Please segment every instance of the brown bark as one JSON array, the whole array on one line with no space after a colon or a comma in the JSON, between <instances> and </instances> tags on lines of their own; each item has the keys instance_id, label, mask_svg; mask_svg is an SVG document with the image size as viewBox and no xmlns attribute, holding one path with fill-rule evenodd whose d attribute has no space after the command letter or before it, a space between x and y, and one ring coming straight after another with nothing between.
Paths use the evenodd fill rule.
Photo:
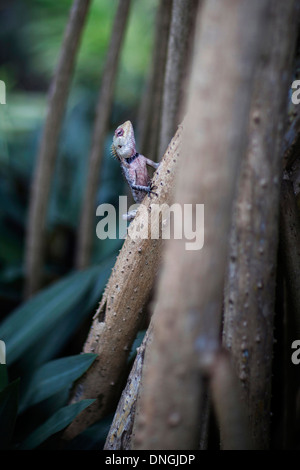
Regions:
<instances>
[{"instance_id":1,"label":"brown bark","mask_svg":"<svg viewBox=\"0 0 300 470\"><path fill-rule=\"evenodd\" d=\"M132 446L132 433L136 412L136 406L140 390L145 351L146 347L152 342L153 334L153 321L151 321L142 344L137 350L137 355L134 363L128 378L126 386L123 391L120 399L105 443L104 450L131 450ZM201 413L201 418L199 434L199 450L203 450L207 449L208 443L209 423L211 408L211 404L209 392L206 387L203 394L203 399Z\"/></svg>"},{"instance_id":2,"label":"brown bark","mask_svg":"<svg viewBox=\"0 0 300 470\"><path fill-rule=\"evenodd\" d=\"M152 335L153 325L151 321L141 346L137 350L137 355L127 381L126 386L123 391L108 434L104 448L104 450L131 450L131 438L135 414L137 398L139 393L142 371L144 360L145 347L152 341Z\"/></svg>"},{"instance_id":3,"label":"brown bark","mask_svg":"<svg viewBox=\"0 0 300 470\"><path fill-rule=\"evenodd\" d=\"M142 112L139 117L139 127L138 131L139 137L139 144L140 152L149 158L155 161L161 161L163 154L158 155L158 144L161 120L162 99L163 95L165 71L167 56L167 51L173 0L160 0L159 6L157 12L152 62L150 76L144 96L141 108Z\"/></svg>"},{"instance_id":4,"label":"brown bark","mask_svg":"<svg viewBox=\"0 0 300 470\"><path fill-rule=\"evenodd\" d=\"M95 212L96 206L96 197L99 181L99 175L101 167L104 143L108 126L118 65L121 48L126 29L126 25L128 20L131 0L120 0L112 29L112 33L102 78L102 82L97 107L92 142L87 178L83 202L81 212L81 217L78 236L78 243L76 264L78 269L83 269L89 265L92 247L96 216Z\"/></svg>"},{"instance_id":5,"label":"brown bark","mask_svg":"<svg viewBox=\"0 0 300 470\"><path fill-rule=\"evenodd\" d=\"M141 393L134 425L133 449L196 449L199 442L199 413L202 398L201 373L211 362L220 345L220 323L231 209L241 156L246 146L247 117L249 112L253 78L268 1L206 0L197 19L195 49L190 88L187 118L174 201L184 204L205 204L204 247L197 251L187 251L185 245L186 239L167 241L162 272L157 294L157 303L154 313L154 333L151 347L146 349Z\"/></svg>"},{"instance_id":6,"label":"brown bark","mask_svg":"<svg viewBox=\"0 0 300 470\"><path fill-rule=\"evenodd\" d=\"M159 265L161 254L161 238L157 239L148 238L135 240L127 236L116 262L102 298L99 308L95 316L83 352L93 352L99 354L92 366L75 386L72 394L71 403L86 398L96 398L95 402L77 417L67 429L64 435L64 439L71 439L91 424L99 419L108 412L117 399L120 392L120 384L126 365L126 360L132 343L141 324L141 312L152 288ZM160 166L154 175L153 182L157 187L158 198L151 200L147 196L130 225L131 230L137 229L142 226L148 226L146 217L150 212L150 206L153 202L160 204L170 204L179 148L181 141L181 127L172 140L162 161Z\"/></svg>"},{"instance_id":7,"label":"brown bark","mask_svg":"<svg viewBox=\"0 0 300 470\"><path fill-rule=\"evenodd\" d=\"M180 0L173 0L171 23L170 30L163 92L160 133L158 149L158 156L163 155L178 125L182 120L183 108L183 104L185 96L184 93L189 67L196 15L199 1L197 0L190 0L187 2Z\"/></svg>"},{"instance_id":8,"label":"brown bark","mask_svg":"<svg viewBox=\"0 0 300 470\"><path fill-rule=\"evenodd\" d=\"M29 214L26 243L25 260L25 296L28 297L35 293L42 286L43 276L44 246L45 241L46 219L49 194L53 175L57 151L58 141L73 72L76 56L80 43L82 32L91 0L75 0L69 18L57 68L52 81L49 95L47 115L37 160L35 173L30 196Z\"/></svg>"},{"instance_id":9,"label":"brown bark","mask_svg":"<svg viewBox=\"0 0 300 470\"><path fill-rule=\"evenodd\" d=\"M246 409L240 395L240 386L236 375L231 363L229 354L223 351L216 355L210 370L210 383L212 394L212 401L214 402L216 415L220 429L221 441L221 450L250 450L252 446Z\"/></svg>"},{"instance_id":10,"label":"brown bark","mask_svg":"<svg viewBox=\"0 0 300 470\"><path fill-rule=\"evenodd\" d=\"M273 323L275 296L276 257L277 253L279 197L282 165L281 158L281 147L286 116L287 101L291 75L291 60L295 43L295 20L294 0L283 2L272 2L265 28L264 48L258 66L250 122L250 139L240 183L231 238L228 276L225 290L224 335L224 344L231 352L236 370L243 388L243 397L247 405L252 437L256 448L267 448L269 443L270 408L273 338Z\"/></svg>"}]
</instances>

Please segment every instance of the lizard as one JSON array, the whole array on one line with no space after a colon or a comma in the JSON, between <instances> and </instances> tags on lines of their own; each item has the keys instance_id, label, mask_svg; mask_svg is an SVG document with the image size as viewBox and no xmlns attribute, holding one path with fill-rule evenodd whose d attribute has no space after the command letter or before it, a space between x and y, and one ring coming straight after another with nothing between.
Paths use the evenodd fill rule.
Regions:
<instances>
[{"instance_id":1,"label":"lizard","mask_svg":"<svg viewBox=\"0 0 300 470\"><path fill-rule=\"evenodd\" d=\"M153 190L157 188L152 183L148 174L147 165L157 169L159 164L147 158L143 155L137 152L135 138L132 124L129 120L117 127L114 133L111 149L112 155L119 160L123 174L131 190L133 198L136 203L141 203L147 193L150 198L152 194L157 195ZM128 214L129 218L133 218L132 214Z\"/></svg>"}]
</instances>

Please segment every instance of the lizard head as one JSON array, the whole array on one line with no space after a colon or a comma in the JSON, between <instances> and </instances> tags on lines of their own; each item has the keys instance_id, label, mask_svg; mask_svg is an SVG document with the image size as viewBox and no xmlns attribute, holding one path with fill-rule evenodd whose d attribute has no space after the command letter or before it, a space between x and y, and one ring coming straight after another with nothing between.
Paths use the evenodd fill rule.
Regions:
<instances>
[{"instance_id":1,"label":"lizard head","mask_svg":"<svg viewBox=\"0 0 300 470\"><path fill-rule=\"evenodd\" d=\"M133 127L130 121L126 121L126 122L120 125L115 131L113 139L112 149L112 153L115 157L120 158L129 158L136 153L136 147L134 134Z\"/></svg>"}]
</instances>

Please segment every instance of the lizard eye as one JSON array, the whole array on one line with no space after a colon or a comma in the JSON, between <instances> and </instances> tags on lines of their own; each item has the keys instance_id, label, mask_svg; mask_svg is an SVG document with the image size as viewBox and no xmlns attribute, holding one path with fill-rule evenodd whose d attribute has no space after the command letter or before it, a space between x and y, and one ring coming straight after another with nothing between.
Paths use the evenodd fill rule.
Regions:
<instances>
[{"instance_id":1,"label":"lizard eye","mask_svg":"<svg viewBox=\"0 0 300 470\"><path fill-rule=\"evenodd\" d=\"M116 131L116 135L119 136L123 136L124 132L123 129L119 129Z\"/></svg>"}]
</instances>

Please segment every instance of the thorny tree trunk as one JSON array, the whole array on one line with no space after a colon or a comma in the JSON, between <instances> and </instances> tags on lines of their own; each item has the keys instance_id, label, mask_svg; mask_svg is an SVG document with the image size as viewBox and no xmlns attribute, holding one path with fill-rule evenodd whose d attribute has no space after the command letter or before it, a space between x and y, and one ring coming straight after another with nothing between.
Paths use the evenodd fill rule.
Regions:
<instances>
[{"instance_id":1,"label":"thorny tree trunk","mask_svg":"<svg viewBox=\"0 0 300 470\"><path fill-rule=\"evenodd\" d=\"M137 413L133 433L133 448L138 449L196 449L199 441L199 411L201 404L202 393L200 369L213 365L215 356L220 346L219 338L224 279L232 203L241 156L246 146L247 125L254 72L257 65L257 51L259 51L268 1L209 0L204 3L197 21L195 51L190 88L188 111L176 188L175 200L183 204L205 204L204 248L197 251L187 251L185 245L187 239L167 241L166 248L154 315L154 335L151 347L146 349L141 396L137 406Z\"/></svg>"},{"instance_id":2,"label":"thorny tree trunk","mask_svg":"<svg viewBox=\"0 0 300 470\"><path fill-rule=\"evenodd\" d=\"M35 174L31 192L25 256L25 296L28 297L35 293L42 285L43 277L42 272L44 256L45 230L48 200L56 158L59 137L77 52L90 3L90 0L75 0L70 15L69 21L66 30L59 61L56 72L51 85L49 99L47 115L37 161Z\"/></svg>"},{"instance_id":3,"label":"thorny tree trunk","mask_svg":"<svg viewBox=\"0 0 300 470\"><path fill-rule=\"evenodd\" d=\"M221 436L221 449L232 450L251 450L253 446L251 439L245 405L242 401L240 395L240 388L237 377L231 363L230 356L227 351L221 350L215 357L209 372L211 395L215 413L219 425Z\"/></svg>"},{"instance_id":4,"label":"thorny tree trunk","mask_svg":"<svg viewBox=\"0 0 300 470\"><path fill-rule=\"evenodd\" d=\"M191 0L188 4L181 0L173 0L171 24L168 45L166 72L163 93L162 116L161 129L158 155L163 155L180 121L179 115L183 113L184 93L183 86L187 78L194 33L197 8L198 8L198 0ZM128 378L127 384L121 396L115 416L106 440L105 448L113 450L130 449L131 445L131 435L135 414L136 401L139 389L143 362L146 343L152 339L152 324L151 322L142 345L138 350L136 359ZM151 101L151 94L144 99ZM207 421L209 416L207 407ZM204 437L203 442L207 442Z\"/></svg>"},{"instance_id":5,"label":"thorny tree trunk","mask_svg":"<svg viewBox=\"0 0 300 470\"><path fill-rule=\"evenodd\" d=\"M78 244L76 266L80 269L87 267L89 265L95 228L95 213L96 197L99 181L99 176L101 165L104 143L110 115L119 58L128 19L131 0L120 0L112 29L112 34L105 66L103 73L101 86L96 113L96 119L94 127L91 151L89 161L88 173L81 213L81 217L78 236Z\"/></svg>"},{"instance_id":6,"label":"thorny tree trunk","mask_svg":"<svg viewBox=\"0 0 300 470\"><path fill-rule=\"evenodd\" d=\"M158 154L158 142L161 123L161 114L166 62L167 58L168 41L169 35L172 7L173 0L160 0L156 18L156 23L152 62L150 76L148 80L142 103L138 130L140 152L156 162L162 158L163 154Z\"/></svg>"},{"instance_id":7,"label":"thorny tree trunk","mask_svg":"<svg viewBox=\"0 0 300 470\"><path fill-rule=\"evenodd\" d=\"M152 342L153 322L151 321L141 346L137 350L137 354L126 384L121 396L105 443L104 450L131 450L131 442L132 430L135 417L137 398L139 393L142 371L144 360L145 348Z\"/></svg>"},{"instance_id":8,"label":"thorny tree trunk","mask_svg":"<svg viewBox=\"0 0 300 470\"><path fill-rule=\"evenodd\" d=\"M195 22L199 0L190 0L187 2L180 0L173 0L172 14L169 39L163 94L160 133L158 153L159 157L163 155L178 125L182 120L182 115L184 98L184 86L189 75L188 73Z\"/></svg>"},{"instance_id":9,"label":"thorny tree trunk","mask_svg":"<svg viewBox=\"0 0 300 470\"><path fill-rule=\"evenodd\" d=\"M98 354L96 360L84 376L80 378L72 393L71 402L75 402L85 398L96 398L95 402L78 416L66 430L64 434L64 439L71 439L87 427L109 412L120 392L121 379L126 371L126 361L132 344L142 321L141 313L153 286L160 261L161 253L161 238L155 239L149 235L146 239L139 237L135 239L127 236L107 285L84 347L84 352L92 352ZM181 141L181 129L180 127L171 142L163 159L153 178L153 182L157 187L158 197L153 202L160 204L170 204L179 148ZM130 229L138 232L143 226L148 227L146 215L150 213L151 200L147 196L130 225ZM151 226L154 230L158 225L157 219Z\"/></svg>"},{"instance_id":10,"label":"thorny tree trunk","mask_svg":"<svg viewBox=\"0 0 300 470\"><path fill-rule=\"evenodd\" d=\"M145 349L151 344L153 336L153 321L152 318L141 346L137 350L137 355L127 381L126 387L124 389L121 396L105 443L104 450L130 450L132 447L132 431L135 418L137 401L140 393L142 372L144 363ZM199 434L199 449L203 450L207 448L208 432L209 427L210 401L209 395L205 390L202 406L202 410ZM218 392L218 385L213 388ZM236 415L240 415L239 408ZM245 433L239 434L243 437Z\"/></svg>"},{"instance_id":11,"label":"thorny tree trunk","mask_svg":"<svg viewBox=\"0 0 300 470\"><path fill-rule=\"evenodd\" d=\"M278 235L278 216L281 173L281 147L286 116L287 101L291 75L291 65L295 42L295 2L291 0L283 2L279 0L272 2L271 8L265 28L267 33L257 72L250 122L250 140L245 163L243 168L237 201L234 225L231 236L229 269L225 295L224 330L224 344L231 351L239 378L243 388L243 396L247 404L252 436L256 448L267 448L269 443L270 408L273 340L273 323L275 296L276 259Z\"/></svg>"}]
</instances>

